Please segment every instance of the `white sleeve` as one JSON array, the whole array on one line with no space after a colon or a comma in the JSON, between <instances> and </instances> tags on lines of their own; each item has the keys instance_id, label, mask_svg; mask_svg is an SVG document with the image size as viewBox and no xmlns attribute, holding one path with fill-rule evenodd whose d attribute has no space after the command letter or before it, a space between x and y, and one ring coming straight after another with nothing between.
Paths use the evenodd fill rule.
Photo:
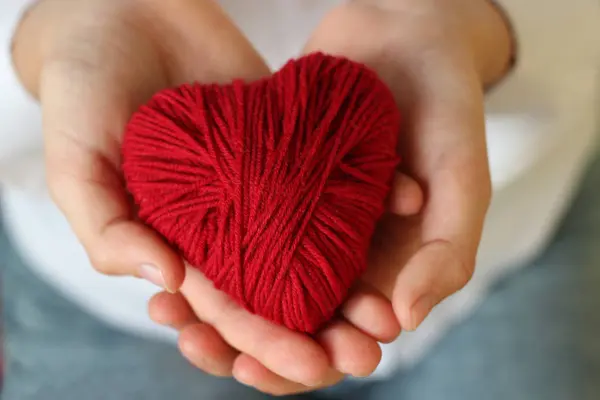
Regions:
<instances>
[{"instance_id":1,"label":"white sleeve","mask_svg":"<svg viewBox=\"0 0 600 400\"><path fill-rule=\"evenodd\" d=\"M516 43L516 63L509 75L489 93L486 106L489 156L494 187L500 189L510 184L558 146L571 134L573 140L588 140L583 138L591 128L582 125L591 124L594 119L596 104L598 70L600 58L600 2L596 0L494 0L503 9L513 29Z\"/></svg>"},{"instance_id":2,"label":"white sleeve","mask_svg":"<svg viewBox=\"0 0 600 400\"><path fill-rule=\"evenodd\" d=\"M41 126L41 114L39 106L35 100L25 91L15 73L12 62L11 51L14 33L23 15L35 0L1 0L0 5L0 84L2 100L0 104L0 182L2 186L7 185L20 188L38 190L43 183L43 150Z\"/></svg>"}]
</instances>

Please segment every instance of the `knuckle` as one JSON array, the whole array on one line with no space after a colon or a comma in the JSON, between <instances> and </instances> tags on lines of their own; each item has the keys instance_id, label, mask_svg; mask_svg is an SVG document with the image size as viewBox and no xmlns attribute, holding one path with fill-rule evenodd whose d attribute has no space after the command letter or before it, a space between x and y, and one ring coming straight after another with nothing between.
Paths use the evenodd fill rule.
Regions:
<instances>
[{"instance_id":1,"label":"knuckle","mask_svg":"<svg viewBox=\"0 0 600 400\"><path fill-rule=\"evenodd\" d=\"M485 200L486 210L490 207L492 200L493 196L493 192L491 184L488 184L486 189Z\"/></svg>"},{"instance_id":2,"label":"knuckle","mask_svg":"<svg viewBox=\"0 0 600 400\"><path fill-rule=\"evenodd\" d=\"M108 257L108 252L103 251L97 247L87 246L86 250L88 254L88 257L93 268L98 272L105 275L116 275L111 261L109 255Z\"/></svg>"},{"instance_id":3,"label":"knuckle","mask_svg":"<svg viewBox=\"0 0 600 400\"><path fill-rule=\"evenodd\" d=\"M85 77L92 76L97 73L99 65L92 57L87 55L79 46L77 41L69 41L68 44L56 49L48 55L44 62L42 73L42 78L49 77L63 77L68 79L72 84L83 83Z\"/></svg>"},{"instance_id":4,"label":"knuckle","mask_svg":"<svg viewBox=\"0 0 600 400\"><path fill-rule=\"evenodd\" d=\"M481 186L482 200L486 210L488 209L491 203L493 195L493 189L490 176L488 172L485 178L481 180Z\"/></svg>"},{"instance_id":5,"label":"knuckle","mask_svg":"<svg viewBox=\"0 0 600 400\"><path fill-rule=\"evenodd\" d=\"M196 350L192 350L193 344L195 340L193 335L185 333L190 331L189 330L183 329L180 334L178 342L178 346L181 353L191 364L205 373L216 377L220 377L224 378L232 376L232 366L230 363L204 355L199 355Z\"/></svg>"},{"instance_id":6,"label":"knuckle","mask_svg":"<svg viewBox=\"0 0 600 400\"><path fill-rule=\"evenodd\" d=\"M47 168L46 179L48 190L50 197L54 203L61 207L62 201L62 197L61 193L66 192L62 189L64 188L63 181L58 174L54 173L51 169Z\"/></svg>"},{"instance_id":7,"label":"knuckle","mask_svg":"<svg viewBox=\"0 0 600 400\"><path fill-rule=\"evenodd\" d=\"M457 276L456 283L457 290L459 290L466 286L469 283L473 276L475 267L475 260L470 261L466 261L462 260L458 265L456 276Z\"/></svg>"}]
</instances>

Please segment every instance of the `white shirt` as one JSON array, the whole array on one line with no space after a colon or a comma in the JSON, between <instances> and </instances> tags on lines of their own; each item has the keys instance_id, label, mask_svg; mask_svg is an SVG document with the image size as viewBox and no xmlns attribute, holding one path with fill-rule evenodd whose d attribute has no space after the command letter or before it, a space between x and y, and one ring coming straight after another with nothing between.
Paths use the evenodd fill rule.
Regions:
<instances>
[{"instance_id":1,"label":"white shirt","mask_svg":"<svg viewBox=\"0 0 600 400\"><path fill-rule=\"evenodd\" d=\"M528 262L543 249L572 198L587 163L594 152L597 137L595 123L597 76L600 58L600 3L594 0L500 0L514 26L519 48L517 67L487 98L487 135L494 196L485 227L475 275L467 287L441 304L416 332L403 334L396 342L383 346L384 356L375 376L383 377L402 366L409 366L422 357L447 329L472 313L492 284ZM0 86L2 93L0 104L0 180L3 185L2 208L6 227L15 246L35 272L87 311L110 324L139 335L174 339L174 333L153 323L147 316L147 301L158 289L138 279L106 277L96 273L90 265L85 253L62 216L49 199L44 182L40 112L38 105L24 92L12 71L9 48L14 29L28 1L22 0L3 0L0 4ZM326 11L340 1L336 0L223 0L219 1L274 69L290 58L297 55L311 31Z\"/></svg>"}]
</instances>

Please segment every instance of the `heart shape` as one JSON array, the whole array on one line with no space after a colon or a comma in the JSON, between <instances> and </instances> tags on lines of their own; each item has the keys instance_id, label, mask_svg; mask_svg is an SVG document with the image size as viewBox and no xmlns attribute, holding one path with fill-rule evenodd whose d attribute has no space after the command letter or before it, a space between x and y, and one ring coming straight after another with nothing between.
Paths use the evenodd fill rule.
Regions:
<instances>
[{"instance_id":1,"label":"heart shape","mask_svg":"<svg viewBox=\"0 0 600 400\"><path fill-rule=\"evenodd\" d=\"M401 121L392 93L375 73L363 65L342 58L316 53L289 62L272 76L252 83L236 81L228 85L190 84L160 92L134 114L126 129L123 147L123 168L128 189L139 208L139 217L161 235L220 289L249 311L294 330L313 333L334 315L350 288L366 267L369 244L377 221L384 211L384 205L398 160L395 150Z\"/></svg>"}]
</instances>

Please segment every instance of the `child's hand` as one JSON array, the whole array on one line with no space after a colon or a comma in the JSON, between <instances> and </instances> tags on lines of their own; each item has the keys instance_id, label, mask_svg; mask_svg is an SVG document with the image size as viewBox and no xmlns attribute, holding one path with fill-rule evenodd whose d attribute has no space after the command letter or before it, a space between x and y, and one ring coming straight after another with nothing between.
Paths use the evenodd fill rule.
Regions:
<instances>
[{"instance_id":1,"label":"child's hand","mask_svg":"<svg viewBox=\"0 0 600 400\"><path fill-rule=\"evenodd\" d=\"M320 50L345 56L372 66L388 84L394 93L408 125L402 135L400 148L405 161L404 170L422 183L427 196L422 214L411 220L402 220L391 216L384 219L373 243L371 264L364 277L364 282L377 289L392 302L395 313L404 330L416 329L435 305L464 286L472 275L484 221L491 195L491 185L487 159L484 116L484 89L502 78L509 68L511 59L511 35L505 20L498 9L488 0L364 0L354 2L333 12L323 23L307 46L308 51Z\"/></svg>"},{"instance_id":2,"label":"child's hand","mask_svg":"<svg viewBox=\"0 0 600 400\"><path fill-rule=\"evenodd\" d=\"M181 259L169 249L158 236L138 222L125 191L120 170L120 147L123 130L132 112L155 92L165 87L194 80L227 82L234 78L254 79L270 73L262 60L211 0L43 0L36 5L25 19L17 34L14 56L18 71L26 87L42 101L49 187L53 196L83 243L96 269L105 274L147 276L140 268L144 264L156 265L162 273L148 276L172 291L180 288L185 272ZM181 295L172 295L175 301L167 311L166 319L173 321L205 322L184 331L181 343L198 344L203 352L189 357L208 372L219 375L230 374L238 351L245 353L237 358L238 370L255 373L262 371L275 377L263 364L279 374L309 384L332 383L343 376L335 369L358 375L370 373L379 361L380 352L375 340L345 322L339 322L320 337L319 343L246 313L233 305L198 272L191 269L182 290L198 315L191 314L189 306ZM400 177L398 183L408 188L404 209L413 212L419 211L421 194L415 182L406 177ZM373 336L381 340L394 337L399 328L393 317L392 309L388 306L388 324L374 328Z\"/></svg>"},{"instance_id":3,"label":"child's hand","mask_svg":"<svg viewBox=\"0 0 600 400\"><path fill-rule=\"evenodd\" d=\"M312 390L318 387L329 386L341 380L345 374L357 376L368 376L379 364L381 352L377 342L388 342L397 337L400 329L389 301L376 291L363 286L340 310L345 318L333 321L312 339L307 336L273 324L244 310L229 299L227 295L219 291L197 270L189 269L181 293L171 294L164 292L154 296L149 305L150 315L158 323L172 327L180 331L179 348L192 364L209 373L219 376L233 376L242 382L256 386L260 381L259 389L274 394L281 394ZM420 210L422 199L421 191L416 182L403 174L398 174L396 189L403 194L397 198L395 205L402 213L414 213Z\"/></svg>"},{"instance_id":4,"label":"child's hand","mask_svg":"<svg viewBox=\"0 0 600 400\"><path fill-rule=\"evenodd\" d=\"M416 218L401 219L396 216L384 217L373 243L371 264L363 279L364 283L374 288L391 301L400 325L406 330L415 330L435 305L464 286L473 274L476 255L491 194L491 186L487 159L484 116L484 89L502 78L510 66L512 41L509 29L500 11L488 0L357 0L332 12L317 30L307 46L307 51L321 50L366 63L377 70L393 91L407 123L401 138L400 150L404 160L403 170L421 182L426 193L423 212Z\"/></svg>"},{"instance_id":5,"label":"child's hand","mask_svg":"<svg viewBox=\"0 0 600 400\"><path fill-rule=\"evenodd\" d=\"M189 311L166 317L164 311L173 305L185 310L185 299L178 295L159 294L151 304L156 320L182 330L180 349L195 364L210 370L216 368L215 358L225 353L230 362L221 371L263 391L279 394L301 392L332 384L342 378L341 372L359 375L372 371L379 359L379 353L374 348L376 341L392 340L399 331L398 320L404 329L415 329L436 304L466 284L472 274L484 219L490 198L490 184L484 130L483 87L501 78L508 67L510 56L510 36L501 15L485 0L364 0L340 7L328 16L309 42L306 51L321 50L367 63L377 70L393 90L409 124L403 135L402 148L406 171L420 179L427 191L426 207L420 216L406 219L391 215L384 219L374 241L371 266L342 310L344 320L334 321L313 340L271 325L232 306L225 298L221 299L222 314L210 309L204 295L217 296L201 275L188 273L189 286L183 290L196 314ZM418 190L404 199L401 187L391 205L394 212L408 214L419 208ZM327 368L326 355L335 369ZM197 317L211 324L215 329L198 321ZM194 296L201 288L203 295Z\"/></svg>"},{"instance_id":6,"label":"child's hand","mask_svg":"<svg viewBox=\"0 0 600 400\"><path fill-rule=\"evenodd\" d=\"M40 98L43 112L48 185L52 195L86 249L94 267L105 274L142 276L174 292L183 282L185 269L182 261L154 232L135 220L135 214L124 188L120 167L121 140L124 128L131 114L154 93L163 88L194 80L227 82L235 78L255 79L270 72L259 56L212 0L43 0L35 5L25 18L16 36L14 51L15 64L25 86Z\"/></svg>"}]
</instances>

